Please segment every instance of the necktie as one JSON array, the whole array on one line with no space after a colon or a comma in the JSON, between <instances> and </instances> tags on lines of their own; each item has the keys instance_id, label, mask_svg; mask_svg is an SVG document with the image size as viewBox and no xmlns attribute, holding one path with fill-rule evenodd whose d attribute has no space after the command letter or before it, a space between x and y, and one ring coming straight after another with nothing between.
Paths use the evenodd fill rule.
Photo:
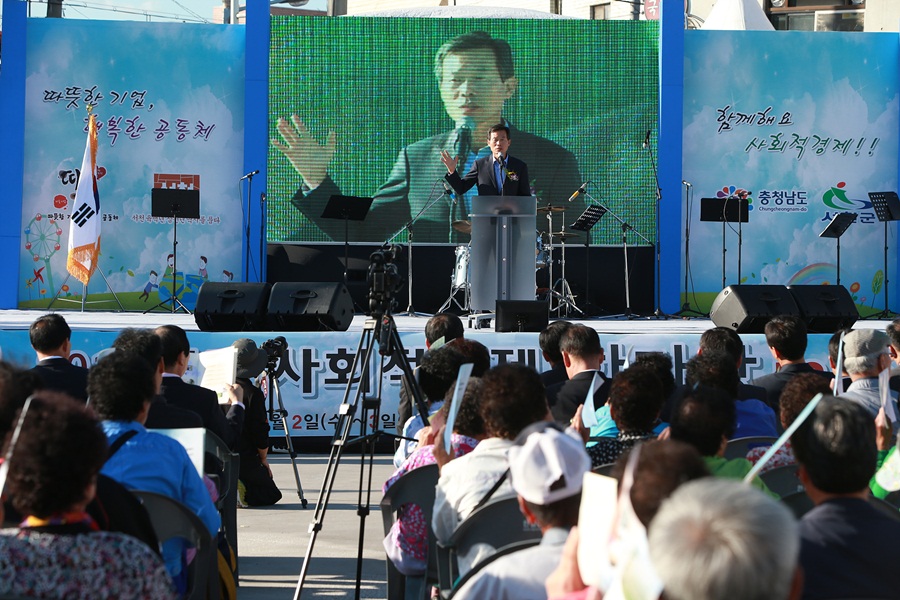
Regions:
<instances>
[{"instance_id":1,"label":"necktie","mask_svg":"<svg viewBox=\"0 0 900 600\"><path fill-rule=\"evenodd\" d=\"M494 159L494 169L496 185L499 195L503 195L503 175L500 161Z\"/></svg>"},{"instance_id":2,"label":"necktie","mask_svg":"<svg viewBox=\"0 0 900 600\"><path fill-rule=\"evenodd\" d=\"M468 157L471 145L471 131L469 127L464 126L459 129L457 141L457 155L461 172L465 172L464 168L468 160Z\"/></svg>"}]
</instances>

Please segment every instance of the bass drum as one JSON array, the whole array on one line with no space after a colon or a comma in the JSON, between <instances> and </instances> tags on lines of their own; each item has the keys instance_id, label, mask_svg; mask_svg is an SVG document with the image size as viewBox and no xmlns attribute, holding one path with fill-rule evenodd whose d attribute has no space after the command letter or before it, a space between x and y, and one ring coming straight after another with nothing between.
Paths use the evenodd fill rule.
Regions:
<instances>
[{"instance_id":1,"label":"bass drum","mask_svg":"<svg viewBox=\"0 0 900 600\"><path fill-rule=\"evenodd\" d=\"M546 268L550 264L551 258L551 246L544 243L544 235L538 232L536 239L536 269Z\"/></svg>"}]
</instances>

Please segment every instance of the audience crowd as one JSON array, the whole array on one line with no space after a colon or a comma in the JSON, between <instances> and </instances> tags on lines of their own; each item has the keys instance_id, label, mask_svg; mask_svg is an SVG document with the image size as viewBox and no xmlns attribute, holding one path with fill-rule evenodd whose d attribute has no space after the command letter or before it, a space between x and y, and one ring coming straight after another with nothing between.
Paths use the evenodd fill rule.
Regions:
<instances>
[{"instance_id":1,"label":"audience crowd","mask_svg":"<svg viewBox=\"0 0 900 600\"><path fill-rule=\"evenodd\" d=\"M900 573L887 561L900 534L900 455L896 452L898 374L883 388L893 360L900 364L900 319L883 331L863 328L836 332L829 345L830 372L806 363L807 331L802 319L778 315L765 326L765 338L777 369L744 383L744 345L735 331L717 326L702 333L697 354L684 363L686 382L676 381L671 357L663 351L641 352L625 367L606 368L603 341L594 328L563 321L551 322L537 339L547 371L509 361L490 368L490 349L465 335L460 318L443 312L425 325L426 348L412 380L403 379L394 474L383 484L384 493L421 468L437 473L433 499L402 504L384 544L387 559L405 581L420 581L436 595L467 599L598 599L605 596L679 600L900 599ZM0 596L51 598L178 598L188 591L199 554L182 540L159 540L150 515L133 492L155 492L183 504L219 548L228 548L220 500L224 465L210 452L197 467L180 442L154 429L202 428L239 456L242 504L270 505L282 498L267 462L269 437L265 395L253 382L265 372L270 357L250 339L237 340L237 383L215 393L184 381L191 351L187 333L175 326L120 331L111 352L85 367L71 364L71 329L58 313L37 318L29 330L37 365L28 370L0 361L0 420L6 476L0 512ZM460 531L501 504L516 527L484 524L475 542L463 547ZM460 368L473 364L468 384L456 390ZM435 578L437 559L447 561Z\"/></svg>"}]
</instances>

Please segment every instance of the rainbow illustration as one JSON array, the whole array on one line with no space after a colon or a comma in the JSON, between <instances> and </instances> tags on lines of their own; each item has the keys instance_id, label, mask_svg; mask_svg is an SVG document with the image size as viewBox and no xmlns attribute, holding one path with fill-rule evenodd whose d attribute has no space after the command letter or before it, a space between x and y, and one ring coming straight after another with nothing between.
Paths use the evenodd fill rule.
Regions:
<instances>
[{"instance_id":1,"label":"rainbow illustration","mask_svg":"<svg viewBox=\"0 0 900 600\"><path fill-rule=\"evenodd\" d=\"M827 285L833 283L836 276L836 265L832 263L827 263L822 262L811 264L796 272L785 285L817 285L815 284Z\"/></svg>"}]
</instances>

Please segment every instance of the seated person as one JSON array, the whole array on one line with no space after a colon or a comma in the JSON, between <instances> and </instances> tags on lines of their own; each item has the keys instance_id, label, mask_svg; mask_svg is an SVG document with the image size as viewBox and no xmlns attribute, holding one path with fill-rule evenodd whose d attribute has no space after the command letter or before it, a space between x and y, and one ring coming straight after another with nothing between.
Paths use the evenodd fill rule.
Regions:
<instances>
[{"instance_id":1,"label":"seated person","mask_svg":"<svg viewBox=\"0 0 900 600\"><path fill-rule=\"evenodd\" d=\"M559 346L568 377L567 381L547 387L547 398L554 420L562 425L569 425L578 407L583 405L595 374L599 375L602 383L594 395L594 409L605 405L609 389L609 381L599 370L606 357L596 330L581 324L569 326L561 335Z\"/></svg>"},{"instance_id":2,"label":"seated person","mask_svg":"<svg viewBox=\"0 0 900 600\"><path fill-rule=\"evenodd\" d=\"M106 438L91 411L60 394L45 399L39 392L27 406L20 434L9 465L7 488L15 509L25 517L18 529L4 529L0 534L0 590L4 597L69 598L149 598L170 599L176 597L172 581L160 556L143 543L125 534L102 531L85 509L94 495L97 475L107 456Z\"/></svg>"},{"instance_id":3,"label":"seated person","mask_svg":"<svg viewBox=\"0 0 900 600\"><path fill-rule=\"evenodd\" d=\"M671 439L685 442L695 447L703 457L712 475L732 479L742 479L752 468L752 464L744 458L728 459L724 457L725 449L734 429L735 415L735 403L729 395L721 390L700 384L692 388L687 388L687 393L678 404L673 416L670 428ZM752 485L770 494L766 485L758 478L754 478Z\"/></svg>"},{"instance_id":4,"label":"seated person","mask_svg":"<svg viewBox=\"0 0 900 600\"><path fill-rule=\"evenodd\" d=\"M482 344L476 341L463 338L456 338L440 348L426 354L417 370L419 385L425 400L429 407L429 416L440 410L445 394L454 386L461 364L473 363L472 377L481 377L490 367L490 357L488 349ZM418 445L417 435L425 425L422 415L416 414L404 424L402 436L407 439L401 440L394 457L394 466L399 468L403 462Z\"/></svg>"},{"instance_id":5,"label":"seated person","mask_svg":"<svg viewBox=\"0 0 900 600\"><path fill-rule=\"evenodd\" d=\"M900 521L884 513L867 501L869 481L875 472L876 456L876 435L874 422L866 408L838 397L825 396L792 436L792 444L798 465L798 475L815 507L800 519L800 563L804 571L804 598L817 599L860 598L896 598L900 589L900 572L890 565L900 533Z\"/></svg>"},{"instance_id":6,"label":"seated person","mask_svg":"<svg viewBox=\"0 0 900 600\"><path fill-rule=\"evenodd\" d=\"M672 395L676 388L673 372L673 366L671 354L659 352L639 353L631 364L632 367L644 367L651 370L657 377L662 385L663 397L668 400ZM595 410L598 424L591 428L590 437L616 437L619 431L615 423L609 414L610 410L609 403ZM659 434L669 425L659 419L653 428L654 433ZM594 443L588 443L589 448Z\"/></svg>"},{"instance_id":7,"label":"seated person","mask_svg":"<svg viewBox=\"0 0 900 600\"><path fill-rule=\"evenodd\" d=\"M508 452L520 432L528 425L549 418L549 411L543 386L536 371L522 364L509 363L492 368L483 376L480 397L480 414L483 419L486 437L470 454L454 459L446 454L441 443L434 446L435 459L442 470L437 486L432 521L432 528L438 541L445 542L449 540L457 526L477 507L490 499L509 495L513 492L508 479ZM458 556L459 572L462 576L483 555L476 551L474 556ZM438 434L439 439L443 434L443 427Z\"/></svg>"},{"instance_id":8,"label":"seated person","mask_svg":"<svg viewBox=\"0 0 900 600\"><path fill-rule=\"evenodd\" d=\"M572 325L569 321L558 320L547 325L539 335L539 344L544 360L550 365L550 369L540 373L542 383L547 387L568 380L568 376L559 346L562 334Z\"/></svg>"},{"instance_id":9,"label":"seated person","mask_svg":"<svg viewBox=\"0 0 900 600\"><path fill-rule=\"evenodd\" d=\"M418 505L411 503L402 506L390 532L383 541L388 557L402 574L410 576L420 575L425 572L427 565L428 532L422 510ZM473 377L469 379L465 392L462 397L451 437L451 445L454 456L460 457L472 451L484 436L484 425L479 412L479 397L482 380ZM383 492L387 492L394 483L410 471L428 465L435 464L434 445L443 443L443 438L437 438L437 431L446 424L454 390L450 389L443 404L420 436L420 446L414 451L384 484Z\"/></svg>"},{"instance_id":10,"label":"seated person","mask_svg":"<svg viewBox=\"0 0 900 600\"><path fill-rule=\"evenodd\" d=\"M804 574L798 564L798 541L796 520L784 505L741 483L717 478L703 478L680 486L661 507L650 526L649 533L650 556L657 574L664 587L664 597L668 600L794 600L800 597Z\"/></svg>"},{"instance_id":11,"label":"seated person","mask_svg":"<svg viewBox=\"0 0 900 600\"><path fill-rule=\"evenodd\" d=\"M570 529L577 524L584 475L590 468L590 461L585 452L582 440L571 430L571 435L560 431L555 423L541 423L523 431L509 452L510 478L518 499L520 509L528 523L538 526L542 532L541 544L498 558L481 570L454 594L454 598L477 600L483 599L502 600L542 600L546 598L545 581L558 564Z\"/></svg>"},{"instance_id":12,"label":"seated person","mask_svg":"<svg viewBox=\"0 0 900 600\"><path fill-rule=\"evenodd\" d=\"M785 385L795 376L799 374L817 374L828 381L834 378L830 372L817 370L807 363L805 357L808 342L807 329L806 323L800 317L791 315L781 315L773 318L766 323L765 328L766 342L777 366L776 372L756 379L755 384L766 389L769 404L777 410L780 397Z\"/></svg>"},{"instance_id":13,"label":"seated person","mask_svg":"<svg viewBox=\"0 0 900 600\"><path fill-rule=\"evenodd\" d=\"M783 430L787 429L806 406L818 393L831 394L830 387L831 380L814 373L795 373L787 382L781 390L779 397L780 417ZM768 460L759 473L763 473L778 467L796 464L792 449L790 439ZM771 446L764 445L750 449L746 457L754 466Z\"/></svg>"},{"instance_id":14,"label":"seated person","mask_svg":"<svg viewBox=\"0 0 900 600\"><path fill-rule=\"evenodd\" d=\"M426 352L431 350L433 345L435 350L449 342L455 339L464 337L464 326L460 318L452 313L444 312L433 315L427 322L424 329ZM401 378L400 396L398 407L397 432L402 435L404 426L415 411L413 398L409 383L404 374Z\"/></svg>"},{"instance_id":15,"label":"seated person","mask_svg":"<svg viewBox=\"0 0 900 600\"><path fill-rule=\"evenodd\" d=\"M733 399L736 411L736 423L730 439L761 436L766 437L777 437L778 429L775 414L772 408L760 400L752 399L738 400L738 392L739 376L728 354L717 352L705 352L694 357L686 364L686 378L688 386L701 384L716 388L725 392Z\"/></svg>"},{"instance_id":16,"label":"seated person","mask_svg":"<svg viewBox=\"0 0 900 600\"><path fill-rule=\"evenodd\" d=\"M648 528L663 502L681 485L692 480L709 477L709 472L700 454L690 445L672 440L658 440L639 444L640 453L634 470L630 496L630 500L635 514L644 527ZM582 533L577 526L571 532L558 567L546 580L547 597L556 598L565 593L576 593L578 598L599 598L599 592L595 587L588 588L583 580L574 551L580 535L591 535L590 531ZM628 450L618 458L611 474L621 484L629 457L632 450Z\"/></svg>"},{"instance_id":17,"label":"seated person","mask_svg":"<svg viewBox=\"0 0 900 600\"><path fill-rule=\"evenodd\" d=\"M611 418L615 421L619 432L615 438L603 438L587 450L593 467L615 462L621 453L640 442L656 438L653 428L657 421L664 401L662 386L654 372L644 367L636 366L620 372L613 378L609 393L608 403Z\"/></svg>"},{"instance_id":18,"label":"seated person","mask_svg":"<svg viewBox=\"0 0 900 600\"><path fill-rule=\"evenodd\" d=\"M63 391L73 398L86 402L87 398L87 385L88 369L70 363L71 343L71 330L63 316L57 313L50 313L40 317L31 324L29 331L30 342L37 355L38 363L32 370L40 377L43 389Z\"/></svg>"},{"instance_id":19,"label":"seated person","mask_svg":"<svg viewBox=\"0 0 900 600\"><path fill-rule=\"evenodd\" d=\"M879 373L890 368L891 361L889 351L890 338L882 331L871 329L859 329L849 332L844 338L843 366L852 381L840 397L863 406L869 412L871 419L875 418L881 408L881 397L879 389ZM891 401L896 407L897 393L890 390ZM896 434L898 424L894 423L894 430Z\"/></svg>"},{"instance_id":20,"label":"seated person","mask_svg":"<svg viewBox=\"0 0 900 600\"><path fill-rule=\"evenodd\" d=\"M275 482L267 459L270 429L267 415L266 398L261 390L254 385L251 380L259 376L267 366L268 356L265 351L258 348L253 340L246 338L234 341L233 346L238 348L236 382L243 389L244 421L237 447L240 459L239 480L243 487L242 502L248 506L267 506L275 504L283 497Z\"/></svg>"},{"instance_id":21,"label":"seated person","mask_svg":"<svg viewBox=\"0 0 900 600\"><path fill-rule=\"evenodd\" d=\"M147 430L144 426L155 389L154 370L145 360L136 354L118 350L100 359L90 371L88 388L91 404L102 420L102 426L111 447L119 446L109 457L103 467L102 472L132 490L151 491L168 496L181 503L194 512L206 526L213 538L217 536L221 520L204 483L183 446L173 439ZM183 542L175 539L163 543L163 555L167 569L181 593L186 587L186 573L183 568Z\"/></svg>"}]
</instances>

